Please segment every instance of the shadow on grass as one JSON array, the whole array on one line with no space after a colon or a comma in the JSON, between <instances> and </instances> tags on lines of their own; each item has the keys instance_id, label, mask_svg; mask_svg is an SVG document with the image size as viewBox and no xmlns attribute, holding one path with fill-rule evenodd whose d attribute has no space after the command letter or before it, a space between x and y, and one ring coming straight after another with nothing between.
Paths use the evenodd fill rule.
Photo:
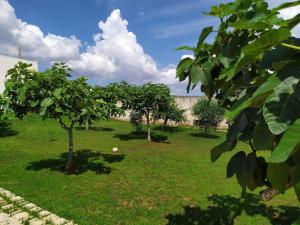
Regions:
<instances>
[{"instance_id":1,"label":"shadow on grass","mask_svg":"<svg viewBox=\"0 0 300 225\"><path fill-rule=\"evenodd\" d=\"M32 170L36 171L44 169L49 169L52 171L59 171L68 174L73 174L78 175L88 171L92 171L98 174L107 174L111 173L111 168L103 163L109 163L109 164L118 162L122 161L125 157L125 155L109 154L99 152L95 152L88 149L78 150L78 151L74 152L73 159L73 169L71 172L65 170L67 159L67 153L61 154L59 158L50 159L46 159L34 162L29 163L26 168L26 170Z\"/></svg>"},{"instance_id":2,"label":"shadow on grass","mask_svg":"<svg viewBox=\"0 0 300 225\"><path fill-rule=\"evenodd\" d=\"M164 132L173 133L182 132L183 130L183 128L179 127L175 127L165 126L167 127L161 126L156 126L158 127L154 127L153 130L156 130Z\"/></svg>"},{"instance_id":3,"label":"shadow on grass","mask_svg":"<svg viewBox=\"0 0 300 225\"><path fill-rule=\"evenodd\" d=\"M244 193L241 198L236 198L231 196L215 195L208 197L208 200L212 202L212 205L207 207L206 209L201 209L200 207L190 206L185 206L183 214L170 214L165 217L168 221L167 225L234 225L234 220L238 217L243 213L249 216L253 216L257 215L262 216L268 219L272 225L290 225L294 221L300 216L300 209L296 207L284 206L273 207L271 206L267 206L259 201L259 197L256 195L248 193Z\"/></svg>"},{"instance_id":4,"label":"shadow on grass","mask_svg":"<svg viewBox=\"0 0 300 225\"><path fill-rule=\"evenodd\" d=\"M0 122L0 137L5 137L14 136L18 134L18 132L14 130L11 129L11 124L9 122L1 121Z\"/></svg>"},{"instance_id":5,"label":"shadow on grass","mask_svg":"<svg viewBox=\"0 0 300 225\"><path fill-rule=\"evenodd\" d=\"M124 134L117 134L113 137L116 138L117 138L123 141L137 140L142 139L147 139L147 132L130 132L132 133ZM151 137L151 138L153 142L164 143L170 143L166 141L168 138L167 136L163 135L152 134Z\"/></svg>"},{"instance_id":6,"label":"shadow on grass","mask_svg":"<svg viewBox=\"0 0 300 225\"><path fill-rule=\"evenodd\" d=\"M213 139L217 139L221 137L219 136L214 134L210 134L196 133L191 133L190 135L194 137L200 138L198 137L202 138Z\"/></svg>"},{"instance_id":7,"label":"shadow on grass","mask_svg":"<svg viewBox=\"0 0 300 225\"><path fill-rule=\"evenodd\" d=\"M88 130L97 131L114 131L114 130L113 128L103 127L90 127ZM87 130L85 127L76 127L75 129L79 131L86 130Z\"/></svg>"}]
</instances>

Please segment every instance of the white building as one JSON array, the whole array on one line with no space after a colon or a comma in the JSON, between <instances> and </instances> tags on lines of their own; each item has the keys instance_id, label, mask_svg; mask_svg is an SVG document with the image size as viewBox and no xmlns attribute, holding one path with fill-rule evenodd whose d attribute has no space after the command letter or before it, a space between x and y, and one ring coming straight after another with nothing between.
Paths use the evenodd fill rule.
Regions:
<instances>
[{"instance_id":1,"label":"white building","mask_svg":"<svg viewBox=\"0 0 300 225\"><path fill-rule=\"evenodd\" d=\"M4 86L5 78L7 71L15 66L20 61L25 63L32 64L32 67L36 70L38 70L38 63L34 61L31 61L17 58L1 55L0 56L0 92L1 94L4 90Z\"/></svg>"}]
</instances>

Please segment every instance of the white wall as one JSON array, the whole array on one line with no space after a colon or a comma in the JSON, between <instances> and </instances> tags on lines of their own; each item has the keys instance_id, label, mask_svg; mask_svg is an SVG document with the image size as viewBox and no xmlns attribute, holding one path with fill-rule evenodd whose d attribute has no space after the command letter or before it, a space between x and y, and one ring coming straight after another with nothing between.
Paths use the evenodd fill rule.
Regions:
<instances>
[{"instance_id":1,"label":"white wall","mask_svg":"<svg viewBox=\"0 0 300 225\"><path fill-rule=\"evenodd\" d=\"M179 124L180 125L184 125L193 126L194 119L195 119L192 114L192 108L195 103L201 98L204 98L200 96L175 96L176 103L177 103L179 107L186 110L184 114L187 120L186 122ZM129 118L130 112L127 111L125 116L119 117L117 119L128 121L129 121ZM220 125L220 128L225 129L229 128L228 127L226 120L223 120ZM171 121L168 121L169 125L177 125ZM161 122L163 121L159 121L157 122Z\"/></svg>"},{"instance_id":2,"label":"white wall","mask_svg":"<svg viewBox=\"0 0 300 225\"><path fill-rule=\"evenodd\" d=\"M37 62L33 61L26 60L17 58L10 57L8 56L0 55L0 92L1 94L4 90L4 87L5 77L8 70L14 67L17 63L21 61L25 63L32 64L32 67L36 70L38 70L38 66Z\"/></svg>"}]
</instances>

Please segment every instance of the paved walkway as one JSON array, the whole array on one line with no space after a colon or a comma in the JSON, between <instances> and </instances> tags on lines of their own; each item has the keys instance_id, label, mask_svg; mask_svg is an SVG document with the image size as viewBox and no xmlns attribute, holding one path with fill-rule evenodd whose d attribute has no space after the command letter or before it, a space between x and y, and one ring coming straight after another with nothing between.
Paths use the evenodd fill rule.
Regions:
<instances>
[{"instance_id":1,"label":"paved walkway","mask_svg":"<svg viewBox=\"0 0 300 225\"><path fill-rule=\"evenodd\" d=\"M4 189L0 188L0 225L24 225L22 224L31 225L77 225L71 221L69 221L47 211L33 204L26 201L19 196L17 196L10 192Z\"/></svg>"}]
</instances>

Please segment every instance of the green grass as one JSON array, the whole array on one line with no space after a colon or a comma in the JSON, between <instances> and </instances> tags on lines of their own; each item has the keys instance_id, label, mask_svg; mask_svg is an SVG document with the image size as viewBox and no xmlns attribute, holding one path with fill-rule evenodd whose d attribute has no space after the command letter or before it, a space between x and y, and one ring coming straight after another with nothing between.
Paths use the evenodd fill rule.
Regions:
<instances>
[{"instance_id":1,"label":"green grass","mask_svg":"<svg viewBox=\"0 0 300 225\"><path fill-rule=\"evenodd\" d=\"M63 172L65 153L67 149L67 135L54 120L41 121L35 117L30 117L26 120L13 122L10 130L0 129L0 186L9 190L31 202L54 213L83 225L103 224L107 225L126 224L132 225L139 224L179 224L232 224L231 218L235 219L234 224L246 225L263 224L288 224L299 215L298 204L293 190L289 190L285 195L277 196L269 204L260 203L257 197L258 192L246 194L243 200L238 200L241 190L235 179L226 179L226 163L232 153L225 154L220 160L213 164L210 161L210 149L224 139L225 132L217 132L218 138L206 139L197 135L199 131L192 128L179 128L177 132L162 132L156 129L154 133L156 142L149 143L144 139L137 139L130 136L131 126L127 122L115 121L100 122L96 124L97 129L91 130L76 129L74 136L75 148L78 157L76 162L77 174L69 175ZM116 145L119 149L119 153L113 155L111 150ZM240 145L239 149L248 149L247 145Z\"/></svg>"}]
</instances>

